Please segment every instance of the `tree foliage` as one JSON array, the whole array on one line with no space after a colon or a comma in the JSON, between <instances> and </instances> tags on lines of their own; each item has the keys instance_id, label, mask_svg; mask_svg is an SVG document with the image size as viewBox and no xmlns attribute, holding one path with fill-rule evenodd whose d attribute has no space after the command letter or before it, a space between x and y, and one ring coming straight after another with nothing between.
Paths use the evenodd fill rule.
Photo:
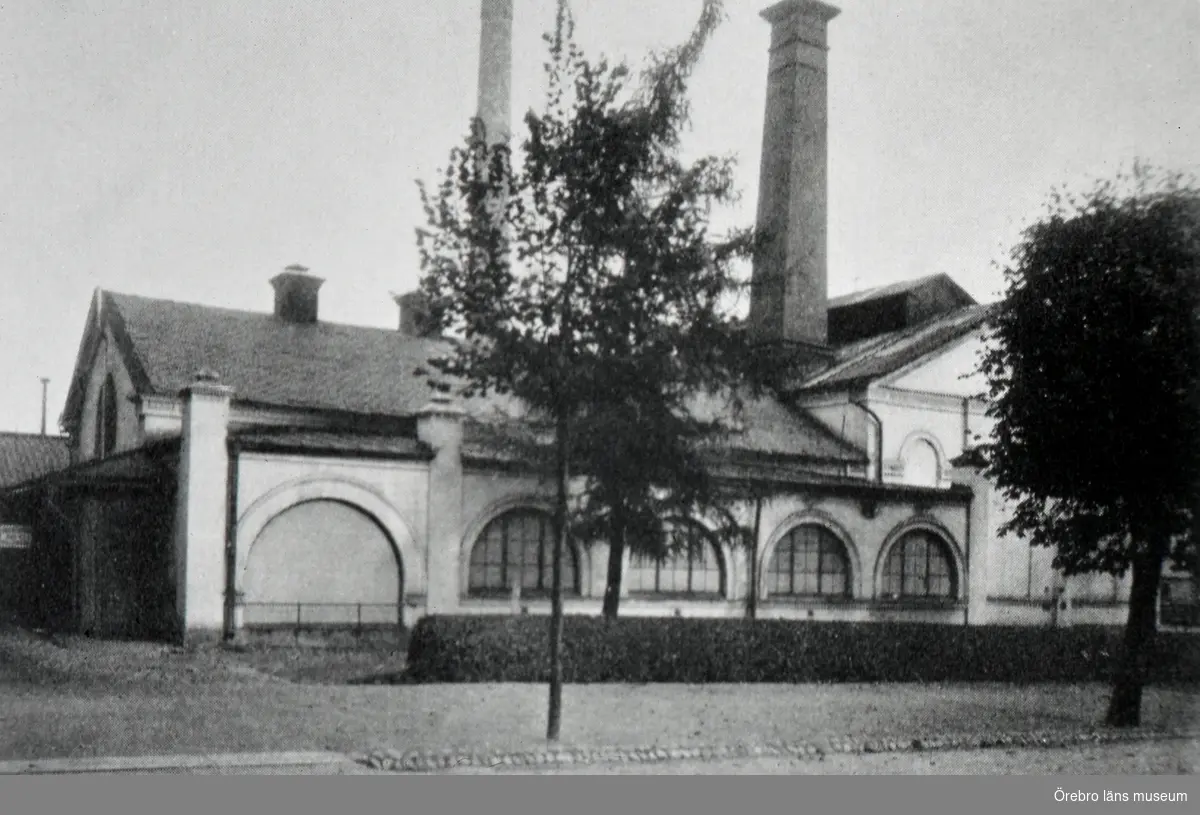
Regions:
<instances>
[{"instance_id":1,"label":"tree foliage","mask_svg":"<svg viewBox=\"0 0 1200 815\"><path fill-rule=\"evenodd\" d=\"M989 471L1014 508L1002 530L1056 550L1055 565L1069 575L1084 572L1133 573L1127 658L1109 714L1113 724L1128 724L1139 669L1135 663L1154 627L1154 609L1163 565L1169 558L1182 566L1195 557L1200 468L1200 193L1179 177L1136 165L1131 175L1100 183L1081 196L1055 191L1046 216L1027 230L1006 271L1006 293L993 319L991 340L982 361L995 425L991 441L983 446Z\"/></svg>"},{"instance_id":2,"label":"tree foliage","mask_svg":"<svg viewBox=\"0 0 1200 815\"><path fill-rule=\"evenodd\" d=\"M1132 179L1134 189L1123 191L1125 179L1102 183L1083 197L1055 193L1049 216L1028 229L1006 274L1006 296L993 321L992 343L982 365L989 382L995 438L984 447L992 474L1017 508L1007 530L1057 549L1058 565L1069 574L1094 571L1123 573L1146 540L1129 541L1130 530L1154 521L1173 542L1172 554L1182 562L1190 547L1200 464L1200 243L1200 194L1173 178L1157 183L1154 172L1138 166Z\"/></svg>"},{"instance_id":3,"label":"tree foliage","mask_svg":"<svg viewBox=\"0 0 1200 815\"><path fill-rule=\"evenodd\" d=\"M454 352L434 362L446 387L460 387L464 396L512 395L530 410L516 436L541 422L567 444L571 470L581 485L570 524L575 538L609 540L618 563L622 543L659 558L683 545L666 518L720 514L724 532L737 534L716 480L709 475L704 451L730 428L745 381L745 338L731 309L742 285L735 262L750 255L754 236L748 229L715 236L709 224L715 208L735 201L731 158L707 156L688 161L681 158L681 136L688 122L687 80L722 15L722 2L706 0L694 31L681 46L652 56L639 77L625 65L587 57L575 43L570 9L560 1L555 30L549 36L545 109L524 116L526 134L518 149L489 144L477 122L463 147L455 149L437 190L421 189L428 223L418 236L430 320L456 339ZM698 393L725 400L728 409L702 415L691 408Z\"/></svg>"}]
</instances>

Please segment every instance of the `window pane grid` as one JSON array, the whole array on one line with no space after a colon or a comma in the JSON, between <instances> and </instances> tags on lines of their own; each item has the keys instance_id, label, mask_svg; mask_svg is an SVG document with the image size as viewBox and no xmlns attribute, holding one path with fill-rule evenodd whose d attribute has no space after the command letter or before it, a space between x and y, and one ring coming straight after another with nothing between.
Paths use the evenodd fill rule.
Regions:
<instances>
[{"instance_id":1,"label":"window pane grid","mask_svg":"<svg viewBox=\"0 0 1200 815\"><path fill-rule=\"evenodd\" d=\"M807 524L792 530L777 546L767 567L767 594L799 596L849 596L849 569L844 547L826 528L813 524Z\"/></svg>"},{"instance_id":2,"label":"window pane grid","mask_svg":"<svg viewBox=\"0 0 1200 815\"><path fill-rule=\"evenodd\" d=\"M541 594L550 592L553 584L553 527L544 513L518 510L499 517L490 522L477 540L471 554L468 581L468 595L508 594L519 579L522 593ZM564 552L563 575L564 594L579 595L577 552L569 545Z\"/></svg>"},{"instance_id":3,"label":"window pane grid","mask_svg":"<svg viewBox=\"0 0 1200 815\"><path fill-rule=\"evenodd\" d=\"M704 532L689 525L686 534L686 549L673 553L661 561L641 554L632 554L625 582L630 593L683 595L688 596L721 596L724 592L724 576L721 561L714 543Z\"/></svg>"},{"instance_id":4,"label":"window pane grid","mask_svg":"<svg viewBox=\"0 0 1200 815\"><path fill-rule=\"evenodd\" d=\"M908 533L894 546L885 563L883 579L883 591L886 596L909 598L952 598L955 593L955 575L946 544L926 532L915 531Z\"/></svg>"}]
</instances>

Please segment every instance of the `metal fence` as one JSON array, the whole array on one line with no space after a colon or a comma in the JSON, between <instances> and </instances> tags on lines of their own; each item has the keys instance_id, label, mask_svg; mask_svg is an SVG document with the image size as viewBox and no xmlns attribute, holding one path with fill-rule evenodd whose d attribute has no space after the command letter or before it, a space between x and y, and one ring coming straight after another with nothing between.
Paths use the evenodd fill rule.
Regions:
<instances>
[{"instance_id":1,"label":"metal fence","mask_svg":"<svg viewBox=\"0 0 1200 815\"><path fill-rule=\"evenodd\" d=\"M361 630L391 626L403 626L402 604L398 603L293 602L244 602L239 604L243 626L258 628L281 628L310 629L333 628Z\"/></svg>"}]
</instances>

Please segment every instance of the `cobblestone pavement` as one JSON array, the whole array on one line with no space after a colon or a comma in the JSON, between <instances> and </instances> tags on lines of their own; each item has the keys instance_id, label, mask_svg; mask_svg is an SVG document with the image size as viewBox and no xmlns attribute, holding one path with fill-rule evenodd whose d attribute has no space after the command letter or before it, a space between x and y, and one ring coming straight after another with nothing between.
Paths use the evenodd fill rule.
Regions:
<instances>
[{"instance_id":1,"label":"cobblestone pavement","mask_svg":"<svg viewBox=\"0 0 1200 815\"><path fill-rule=\"evenodd\" d=\"M1200 774L1200 739L1190 739L1065 748L951 750L923 753L834 754L818 760L769 757L720 761L689 761L658 764L586 765L572 768L528 769L500 771L480 769L442 771L457 774L533 774L562 775L585 774L652 775L993 775L1109 775Z\"/></svg>"},{"instance_id":2,"label":"cobblestone pavement","mask_svg":"<svg viewBox=\"0 0 1200 815\"><path fill-rule=\"evenodd\" d=\"M568 768L506 769L467 768L404 775L863 775L1105 775L1200 774L1200 739L1172 740L1066 748L1041 748L950 750L926 753L833 754L819 759L797 759L772 757L703 761L684 761L649 764L584 765ZM153 771L147 774L212 775L372 775L385 774L348 759L344 762L307 766L225 766Z\"/></svg>"}]
</instances>

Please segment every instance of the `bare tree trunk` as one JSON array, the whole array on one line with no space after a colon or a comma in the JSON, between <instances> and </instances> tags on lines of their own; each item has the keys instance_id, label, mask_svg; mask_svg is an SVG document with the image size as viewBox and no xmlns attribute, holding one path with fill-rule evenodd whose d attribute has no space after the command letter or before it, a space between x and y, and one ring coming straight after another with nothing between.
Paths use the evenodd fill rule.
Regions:
<instances>
[{"instance_id":1,"label":"bare tree trunk","mask_svg":"<svg viewBox=\"0 0 1200 815\"><path fill-rule=\"evenodd\" d=\"M1113 680L1112 694L1106 716L1106 724L1115 727L1139 727L1143 689L1147 678L1149 660L1153 653L1157 626L1157 603L1165 555L1165 542L1154 532L1154 539L1147 541L1147 551L1136 556L1132 564L1132 581L1128 618L1125 631L1121 659Z\"/></svg>"},{"instance_id":2,"label":"bare tree trunk","mask_svg":"<svg viewBox=\"0 0 1200 815\"><path fill-rule=\"evenodd\" d=\"M752 534L753 538L748 548L749 558L749 572L747 606L747 617L751 620L757 619L757 599L759 581L758 572L758 544L761 524L762 496L758 495L755 499L755 514Z\"/></svg>"},{"instance_id":3,"label":"bare tree trunk","mask_svg":"<svg viewBox=\"0 0 1200 815\"><path fill-rule=\"evenodd\" d=\"M626 541L623 523L618 520L613 525L614 534L610 535L610 548L608 560L607 575L603 607L603 617L607 620L614 620L618 618L623 571L623 561Z\"/></svg>"},{"instance_id":4,"label":"bare tree trunk","mask_svg":"<svg viewBox=\"0 0 1200 815\"><path fill-rule=\"evenodd\" d=\"M550 670L547 738L548 742L557 742L560 738L563 676L562 668L563 610L562 581L562 564L567 542L568 528L569 423L565 415L559 414L556 427L556 464L557 494L555 508L555 534L553 554L552 603L550 620L549 653Z\"/></svg>"}]
</instances>

